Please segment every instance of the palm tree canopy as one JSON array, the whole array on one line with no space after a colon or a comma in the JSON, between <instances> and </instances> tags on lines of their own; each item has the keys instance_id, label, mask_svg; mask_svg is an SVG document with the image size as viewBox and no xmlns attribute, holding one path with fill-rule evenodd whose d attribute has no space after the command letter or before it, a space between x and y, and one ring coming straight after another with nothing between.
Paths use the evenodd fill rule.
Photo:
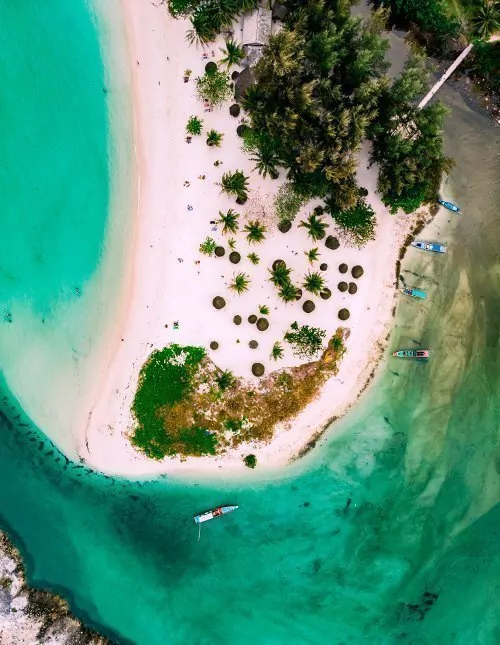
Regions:
<instances>
[{"instance_id":1,"label":"palm tree canopy","mask_svg":"<svg viewBox=\"0 0 500 645\"><path fill-rule=\"evenodd\" d=\"M491 34L500 29L500 3L492 0L483 0L482 5L475 11L471 21L475 32L480 38L489 38Z\"/></svg>"},{"instance_id":2,"label":"palm tree canopy","mask_svg":"<svg viewBox=\"0 0 500 645\"><path fill-rule=\"evenodd\" d=\"M241 46L232 39L228 39L225 44L225 48L221 48L221 52L224 54L224 58L219 62L226 65L228 69L233 65L238 65L244 56L244 52Z\"/></svg>"}]
</instances>

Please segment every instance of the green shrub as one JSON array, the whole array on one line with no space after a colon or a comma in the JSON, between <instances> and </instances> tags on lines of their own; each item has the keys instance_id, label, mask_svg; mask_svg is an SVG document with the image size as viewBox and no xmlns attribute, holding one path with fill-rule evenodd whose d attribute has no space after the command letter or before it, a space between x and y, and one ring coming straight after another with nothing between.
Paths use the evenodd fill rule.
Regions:
<instances>
[{"instance_id":1,"label":"green shrub","mask_svg":"<svg viewBox=\"0 0 500 645\"><path fill-rule=\"evenodd\" d=\"M159 413L164 406L172 406L181 401L191 390L192 379L205 355L205 350L200 347L180 346L173 343L162 350L154 351L141 369L138 386L132 406L132 412L137 424L132 435L132 443L151 458L160 459L167 455L177 454L173 445L179 438L174 439L168 435L168 429L165 428ZM206 454L197 452L189 452L191 448L195 451L208 448L214 440L200 435L200 430L194 429L191 435L187 429L183 440L186 444L187 454Z\"/></svg>"},{"instance_id":2,"label":"green shrub","mask_svg":"<svg viewBox=\"0 0 500 645\"><path fill-rule=\"evenodd\" d=\"M376 217L373 208L363 199L359 199L357 203L353 208L342 211L332 210L331 214L336 223L341 227L355 246L361 247L369 241L375 238Z\"/></svg>"},{"instance_id":3,"label":"green shrub","mask_svg":"<svg viewBox=\"0 0 500 645\"><path fill-rule=\"evenodd\" d=\"M203 126L203 121L199 118L193 115L189 117L186 127L186 130L189 134L194 135L201 135Z\"/></svg>"},{"instance_id":4,"label":"green shrub","mask_svg":"<svg viewBox=\"0 0 500 645\"><path fill-rule=\"evenodd\" d=\"M230 86L230 77L226 72L219 70L214 70L216 71L207 72L202 76L195 79L196 88L200 99L203 100L207 100L213 105L219 105L228 99L232 93Z\"/></svg>"},{"instance_id":5,"label":"green shrub","mask_svg":"<svg viewBox=\"0 0 500 645\"><path fill-rule=\"evenodd\" d=\"M256 468L257 463L257 459L255 455L254 454L250 454L246 456L245 456L243 460L246 466L252 469Z\"/></svg>"},{"instance_id":6,"label":"green shrub","mask_svg":"<svg viewBox=\"0 0 500 645\"><path fill-rule=\"evenodd\" d=\"M291 324L291 331L287 332L284 337L285 341L291 344L295 355L304 358L313 358L323 347L323 341L326 335L326 331L321 329L312 327L305 325L299 327L297 321Z\"/></svg>"},{"instance_id":7,"label":"green shrub","mask_svg":"<svg viewBox=\"0 0 500 645\"><path fill-rule=\"evenodd\" d=\"M286 183L281 186L277 193L274 203L275 211L277 219L280 221L286 220L293 221L302 206L305 204L306 200L295 192L292 183Z\"/></svg>"},{"instance_id":8,"label":"green shrub","mask_svg":"<svg viewBox=\"0 0 500 645\"><path fill-rule=\"evenodd\" d=\"M204 242L200 244L199 251L205 255L211 256L214 254L216 247L217 249L217 244L213 238L209 237L207 237Z\"/></svg>"}]
</instances>

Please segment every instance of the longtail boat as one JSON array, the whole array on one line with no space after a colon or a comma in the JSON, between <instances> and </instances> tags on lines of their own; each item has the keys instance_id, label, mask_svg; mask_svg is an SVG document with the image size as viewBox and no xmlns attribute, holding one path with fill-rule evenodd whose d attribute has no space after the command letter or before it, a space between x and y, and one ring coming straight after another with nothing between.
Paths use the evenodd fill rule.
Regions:
<instances>
[{"instance_id":1,"label":"longtail boat","mask_svg":"<svg viewBox=\"0 0 500 645\"><path fill-rule=\"evenodd\" d=\"M458 206L451 202L440 199L438 199L438 201L442 206L451 211L461 214L461 210Z\"/></svg>"},{"instance_id":2,"label":"longtail boat","mask_svg":"<svg viewBox=\"0 0 500 645\"><path fill-rule=\"evenodd\" d=\"M230 505L226 506L220 506L215 508L211 510L194 516L194 522L198 525L199 529L198 534L198 541L200 540L201 530L201 525L205 522L213 519L230 513L238 509L238 505Z\"/></svg>"},{"instance_id":3,"label":"longtail boat","mask_svg":"<svg viewBox=\"0 0 500 645\"><path fill-rule=\"evenodd\" d=\"M420 241L411 241L411 245L419 249L429 251L440 253L446 253L447 250L445 246L439 243Z\"/></svg>"},{"instance_id":4,"label":"longtail boat","mask_svg":"<svg viewBox=\"0 0 500 645\"><path fill-rule=\"evenodd\" d=\"M406 288L406 287L400 289L401 293L408 295L415 298L425 299L427 294L423 291L415 288Z\"/></svg>"},{"instance_id":5,"label":"longtail boat","mask_svg":"<svg viewBox=\"0 0 500 645\"><path fill-rule=\"evenodd\" d=\"M424 360L430 358L430 350L426 349L402 349L392 353L394 357L403 358L415 359L420 360Z\"/></svg>"}]
</instances>

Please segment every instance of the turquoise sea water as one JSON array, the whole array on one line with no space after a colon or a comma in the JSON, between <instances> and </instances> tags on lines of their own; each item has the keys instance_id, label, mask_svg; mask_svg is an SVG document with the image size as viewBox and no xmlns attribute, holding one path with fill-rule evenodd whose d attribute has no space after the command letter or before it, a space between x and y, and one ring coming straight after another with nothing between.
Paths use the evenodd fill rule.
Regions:
<instances>
[{"instance_id":1,"label":"turquoise sea water","mask_svg":"<svg viewBox=\"0 0 500 645\"><path fill-rule=\"evenodd\" d=\"M93 14L84 1L48 0L44 2L3 0L0 4L0 36L2 41L0 104L2 135L0 139L0 177L2 245L0 259L0 364L7 382L36 421L45 427L49 424L58 444L68 449L71 444L69 431L77 408L98 361L111 321L110 313L117 302L118 290L113 288L120 280L126 239L127 209L122 209L122 220L114 224L113 245L105 256L102 251L108 247L108 216L114 198L111 192L117 176L126 179L130 164L116 163L115 145L110 136L108 116L113 108L112 91L122 83L120 75L110 86L106 80ZM128 126L122 129L120 148L130 145L131 131ZM124 91L121 107L125 120L131 113Z\"/></svg>"},{"instance_id":2,"label":"turquoise sea water","mask_svg":"<svg viewBox=\"0 0 500 645\"><path fill-rule=\"evenodd\" d=\"M99 272L107 226L109 173L106 119L108 95L102 91L103 73L95 29L82 2L18 3L0 1L3 42L23 25L24 44L10 62L0 57L2 68L26 60L16 76L50 70L51 89L19 82L15 94L4 91L0 106L10 126L1 139L3 163L0 170L9 243L2 246L1 305L12 313L13 322L0 322L0 361L3 372L0 425L0 521L23 551L31 582L60 591L79 615L121 641L138 645L331 644L494 645L500 641L500 446L498 432L500 417L499 336L500 292L499 137L486 118L470 110L453 88L445 88L442 97L453 110L447 125L447 146L458 161L449 186L466 213L462 218L439 217L431 234L447 240L451 251L445 259L409 253L404 266L405 281L425 287L431 296L422 307L405 300L398 308L391 348L419 341L433 349L433 359L427 366L387 362L361 404L341 423L339 435L272 481L259 481L258 469L248 482L131 482L99 476L63 457L24 412L35 384L24 354L38 355L46 324L50 324L55 370L74 344L68 333L75 316L63 317L66 303L84 303L85 288ZM191 515L223 502L240 504L239 512L204 527L200 544ZM39 141L44 164L10 140L11 131L23 135L21 104L34 121L28 138L33 151ZM55 256L47 237L59 204L65 226L52 228L59 251ZM92 347L103 330L84 317L86 338ZM71 92L72 122L66 128L61 105ZM42 126L31 103L47 110ZM76 69L88 83L72 87ZM65 145L66 163L56 162ZM47 395L59 384L56 380L46 386ZM59 43L53 57L47 42ZM39 271L47 272L38 290ZM81 163L81 173L67 171ZM51 375L42 361L45 380ZM56 140L56 124L64 130ZM81 215L85 203L91 214ZM61 32L72 34L60 42Z\"/></svg>"}]
</instances>

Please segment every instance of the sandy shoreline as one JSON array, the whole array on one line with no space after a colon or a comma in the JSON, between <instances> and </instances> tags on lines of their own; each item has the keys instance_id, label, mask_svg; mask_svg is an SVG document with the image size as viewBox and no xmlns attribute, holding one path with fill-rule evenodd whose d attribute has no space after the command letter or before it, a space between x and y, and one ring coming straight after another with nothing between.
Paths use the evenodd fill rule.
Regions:
<instances>
[{"instance_id":1,"label":"sandy shoreline","mask_svg":"<svg viewBox=\"0 0 500 645\"><path fill-rule=\"evenodd\" d=\"M228 115L228 105L205 115L202 103L195 97L194 82L183 83L184 68L193 70L192 78L203 73L202 50L186 45L184 35L188 21L173 21L165 8L135 0L122 0L134 95L134 135L137 160L137 224L131 263L132 276L122 334L115 354L87 417L88 423L79 438L78 453L90 466L107 473L136 476L164 473L201 474L245 471L241 456L251 451L257 455L260 469L282 467L334 416L341 416L357 398L382 354L384 340L389 332L396 295L394 285L397 254L416 216L391 216L375 194L376 172L360 163L359 184L369 189L369 199L378 216L377 239L361 250L342 246L334 252L306 239L306 231L295 226L286 236L274 231L267 245L243 249L241 254L255 251L262 257L260 266L238 265L237 270L250 273L254 282L248 296L229 298L224 320L210 303L219 292L226 297L228 283L234 272L228 261L201 257L197 247L209 235L222 242L221 230L213 232L209 220L217 218L217 212L232 207L249 216L261 213L264 220L272 215L272 199L283 178L275 182L252 173L250 201L239 209L229 197L221 195L217 184L223 171L241 169L249 176L254 164L240 149L235 131L239 120ZM350 309L348 350L336 377L329 379L318 397L286 428L279 429L272 443L261 447L245 446L229 455L214 458L150 461L133 450L125 435L133 425L130 410L140 368L152 350L170 343L209 345L210 341L225 339L217 353L208 354L221 369L231 369L238 376L250 378L249 366L253 360L267 361L271 345L294 319L305 321L301 309L279 306L266 278L268 265L281 256L296 270L297 279L309 269L303 252L312 246L321 246L321 261L329 263L327 279L334 296L307 318L307 323L327 329L330 336L340 324L335 313L343 306ZM260 304L270 304L273 333L259 336L259 358L248 349L248 340L260 332L232 325L232 315L239 312L244 319ZM213 127L225 134L221 149L207 148L204 136L195 138L190 146L185 143L185 123L192 113L204 118L206 129ZM356 295L342 294L335 288L338 280L352 278L338 274L338 263L361 264L365 270ZM299 364L290 352L276 368ZM220 41L208 49L208 57L218 60ZM297 217L297 222L318 203L312 201ZM212 165L217 158L224 161L222 168ZM337 234L332 223L327 233ZM172 322L179 321L179 329L174 331Z\"/></svg>"}]
</instances>

